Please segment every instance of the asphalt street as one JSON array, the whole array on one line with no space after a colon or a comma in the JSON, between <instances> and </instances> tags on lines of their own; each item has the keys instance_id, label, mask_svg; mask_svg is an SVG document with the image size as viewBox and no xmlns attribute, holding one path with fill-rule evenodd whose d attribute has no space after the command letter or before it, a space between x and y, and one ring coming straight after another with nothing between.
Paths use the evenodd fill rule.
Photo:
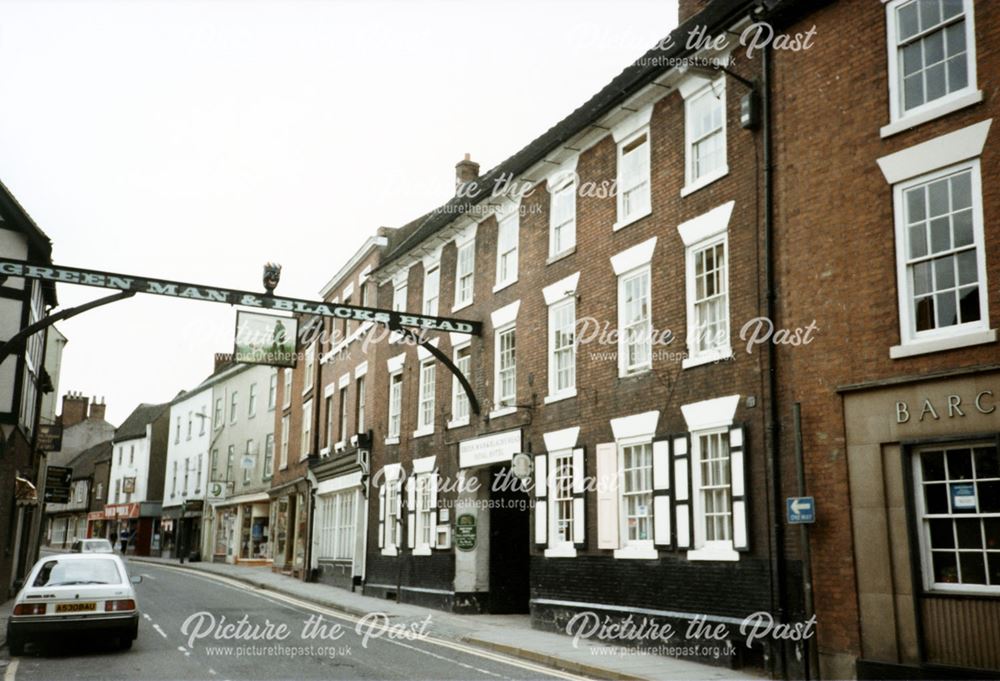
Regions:
<instances>
[{"instance_id":1,"label":"asphalt street","mask_svg":"<svg viewBox=\"0 0 1000 681\"><path fill-rule=\"evenodd\" d=\"M375 613L361 620L290 598L260 591L231 580L224 581L174 568L132 563L129 570L144 577L137 589L142 616L138 639L131 650L119 651L113 639L99 636L68 636L28 648L8 669L4 681L115 680L157 681L161 680L340 679L572 679L577 677L434 637L434 620L389 621Z\"/></svg>"}]
</instances>

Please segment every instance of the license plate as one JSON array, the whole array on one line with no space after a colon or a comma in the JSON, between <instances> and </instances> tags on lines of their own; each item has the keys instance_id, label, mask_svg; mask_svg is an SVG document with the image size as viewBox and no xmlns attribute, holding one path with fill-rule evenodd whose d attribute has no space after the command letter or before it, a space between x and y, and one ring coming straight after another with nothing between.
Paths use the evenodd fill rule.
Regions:
<instances>
[{"instance_id":1,"label":"license plate","mask_svg":"<svg viewBox=\"0 0 1000 681\"><path fill-rule=\"evenodd\" d=\"M96 602L81 602L79 603L67 603L57 604L56 609L56 613L68 613L94 611L96 610Z\"/></svg>"}]
</instances>

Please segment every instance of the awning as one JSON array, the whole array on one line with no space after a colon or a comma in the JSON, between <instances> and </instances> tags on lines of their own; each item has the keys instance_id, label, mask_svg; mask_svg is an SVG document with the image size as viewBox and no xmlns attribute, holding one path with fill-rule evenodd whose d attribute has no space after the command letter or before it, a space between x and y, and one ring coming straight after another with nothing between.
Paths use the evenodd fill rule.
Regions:
<instances>
[{"instance_id":1,"label":"awning","mask_svg":"<svg viewBox=\"0 0 1000 681\"><path fill-rule=\"evenodd\" d=\"M267 492L261 492L259 493L249 494L238 496L228 498L214 504L215 507L221 507L241 504L267 502L271 500Z\"/></svg>"},{"instance_id":2,"label":"awning","mask_svg":"<svg viewBox=\"0 0 1000 681\"><path fill-rule=\"evenodd\" d=\"M16 504L20 506L29 506L38 504L38 496L36 486L28 480L20 476L16 476L15 481L15 496Z\"/></svg>"}]
</instances>

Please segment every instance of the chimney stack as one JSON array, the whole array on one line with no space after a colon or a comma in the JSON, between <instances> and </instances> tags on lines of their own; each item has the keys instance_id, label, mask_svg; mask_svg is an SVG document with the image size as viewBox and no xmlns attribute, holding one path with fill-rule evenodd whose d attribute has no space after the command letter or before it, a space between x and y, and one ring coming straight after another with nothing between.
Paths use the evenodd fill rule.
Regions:
<instances>
[{"instance_id":1,"label":"chimney stack","mask_svg":"<svg viewBox=\"0 0 1000 681\"><path fill-rule=\"evenodd\" d=\"M480 167L478 163L472 161L469 153L466 153L463 160L456 164L456 193L461 186L471 181L478 179Z\"/></svg>"},{"instance_id":2,"label":"chimney stack","mask_svg":"<svg viewBox=\"0 0 1000 681\"><path fill-rule=\"evenodd\" d=\"M78 392L70 391L63 398L61 421L63 427L68 428L87 419L89 399Z\"/></svg>"},{"instance_id":3,"label":"chimney stack","mask_svg":"<svg viewBox=\"0 0 1000 681\"><path fill-rule=\"evenodd\" d=\"M99 402L95 395L90 403L89 414L88 418L92 420L105 420L106 406L105 399L102 397Z\"/></svg>"},{"instance_id":4,"label":"chimney stack","mask_svg":"<svg viewBox=\"0 0 1000 681\"><path fill-rule=\"evenodd\" d=\"M233 363L233 353L215 353L214 358L214 367L213 374L226 366Z\"/></svg>"}]
</instances>

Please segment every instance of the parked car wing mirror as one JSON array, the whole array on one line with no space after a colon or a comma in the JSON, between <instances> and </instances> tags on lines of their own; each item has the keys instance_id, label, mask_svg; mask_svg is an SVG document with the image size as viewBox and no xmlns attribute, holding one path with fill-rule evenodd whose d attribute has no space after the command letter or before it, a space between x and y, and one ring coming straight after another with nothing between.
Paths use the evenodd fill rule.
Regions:
<instances>
[{"instance_id":1,"label":"parked car wing mirror","mask_svg":"<svg viewBox=\"0 0 1000 681\"><path fill-rule=\"evenodd\" d=\"M136 584L138 584L142 582L142 576L140 575L134 575L130 577L130 579L131 583Z\"/></svg>"}]
</instances>

